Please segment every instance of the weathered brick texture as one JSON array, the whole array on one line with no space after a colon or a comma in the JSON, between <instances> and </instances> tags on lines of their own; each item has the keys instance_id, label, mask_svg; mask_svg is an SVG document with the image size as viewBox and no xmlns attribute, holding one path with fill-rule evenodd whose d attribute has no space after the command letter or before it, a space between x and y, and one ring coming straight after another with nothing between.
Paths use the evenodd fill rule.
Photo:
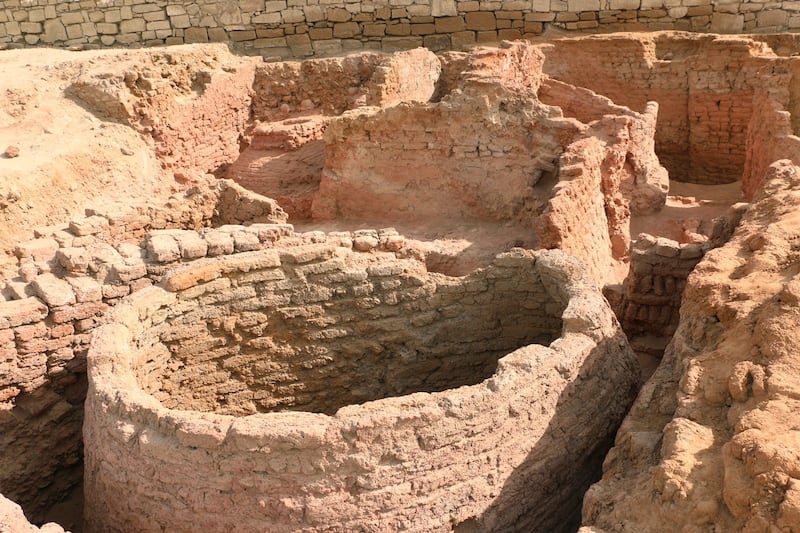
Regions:
<instances>
[{"instance_id":1,"label":"weathered brick texture","mask_svg":"<svg viewBox=\"0 0 800 533\"><path fill-rule=\"evenodd\" d=\"M577 261L559 251L534 252L518 250L498 256L493 266L458 279L427 273L418 262L322 243L309 246L253 252L199 262L170 274L164 286L143 289L120 306L96 337L91 351L86 435L87 522L101 531L183 531L200 522L211 529L336 531L369 530L449 531L454 525L476 523L484 530L545 531L558 526L564 508L574 508L581 499L557 488L583 482L591 457L633 397L639 372L612 312Z\"/></svg>"}]
</instances>

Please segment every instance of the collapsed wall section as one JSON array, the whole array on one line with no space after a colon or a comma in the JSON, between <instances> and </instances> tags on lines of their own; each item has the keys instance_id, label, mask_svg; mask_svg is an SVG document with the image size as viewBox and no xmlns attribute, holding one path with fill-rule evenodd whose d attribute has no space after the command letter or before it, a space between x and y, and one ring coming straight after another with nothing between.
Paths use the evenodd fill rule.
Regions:
<instances>
[{"instance_id":1,"label":"collapsed wall section","mask_svg":"<svg viewBox=\"0 0 800 533\"><path fill-rule=\"evenodd\" d=\"M139 291L114 311L111 323L95 336L91 357L86 434L87 516L91 527L108 531L190 529L194 523L221 530L303 529L309 531L362 528L440 531L474 526L488 530L556 528L581 497L566 489L582 485L592 469L594 451L608 437L636 390L638 369L610 309L574 260L558 251L536 253L518 250L498 257L496 265L472 276L456 279L412 269L404 261L343 266L360 254L318 254L322 248L313 247L282 254L269 250L194 265L170 275L163 286ZM491 291L507 285L509 297L528 299L521 283L546 299L531 307L531 318L507 326L515 331L528 326L540 332L539 309L560 312L563 329L551 346L526 345L501 358L478 383L432 393L414 392L420 376L409 375L401 396L341 407L333 416L303 412L278 412L235 417L216 413L171 409L144 389L174 355L157 348L167 336L197 322L202 314L214 315L245 343L244 327L267 341L257 364L268 369L280 355L268 344L280 337L281 325L259 314L274 305L298 319L300 329L322 333L335 344L346 337L327 333L367 326L361 337L376 333L384 349L403 339L418 343L406 327L420 327L431 346L459 342L455 360L441 352L443 366L461 367L481 350L496 350L477 338L464 345L472 329L498 326L488 314L482 324L478 316L452 330L462 313L449 312L499 300ZM292 287L275 272L303 271L311 280L335 280L336 291L325 298L375 301L350 323L315 311L319 291L293 292L283 303L266 293L238 296L246 287ZM219 370L187 373L178 388L195 389L228 382L218 376ZM352 357L366 357L362 349L357 353L319 354L316 363L337 369ZM424 375L437 375L435 368L402 347L397 354ZM235 315L196 305L206 300L234 308L242 301L242 312ZM350 387L375 387L380 380L364 375ZM318 391L310 379L307 393L324 394L327 386ZM388 338L387 321L393 321L394 342ZM401 280L418 278L409 292ZM220 287L231 283L227 301ZM329 379L347 379L336 370ZM224 348L213 356L227 360ZM450 381L435 388L459 385ZM365 280L374 290L364 292ZM307 345L297 336L297 347Z\"/></svg>"},{"instance_id":2,"label":"collapsed wall section","mask_svg":"<svg viewBox=\"0 0 800 533\"><path fill-rule=\"evenodd\" d=\"M591 123L573 143L569 144L559 160L558 180L543 211L532 223L539 247L563 249L581 259L599 284L616 283L619 279L619 271L629 261L630 227L630 215L657 212L663 205L667 191L667 175L652 151L657 105L650 104L644 116L627 110L622 116L606 116ZM576 96L569 91L569 102ZM562 98L549 95L557 100Z\"/></svg>"}]
</instances>

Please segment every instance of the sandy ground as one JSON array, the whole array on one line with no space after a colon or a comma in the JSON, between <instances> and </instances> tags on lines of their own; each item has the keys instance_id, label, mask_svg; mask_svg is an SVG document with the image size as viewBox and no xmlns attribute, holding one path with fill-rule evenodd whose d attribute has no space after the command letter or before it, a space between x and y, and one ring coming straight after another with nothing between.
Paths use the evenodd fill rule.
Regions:
<instances>
[{"instance_id":1,"label":"sandy ground","mask_svg":"<svg viewBox=\"0 0 800 533\"><path fill-rule=\"evenodd\" d=\"M86 207L99 205L108 200L121 200L166 195L174 184L163 181L158 163L142 138L127 126L98 118L67 95L65 90L82 69L75 52L40 48L33 49L0 51L0 154L9 146L19 147L19 157L11 158L0 155L0 253L0 273L8 274L14 269L9 254L17 241L33 237L32 229L38 226L67 222L73 217L83 215ZM95 59L118 51L80 52L81 61L91 63Z\"/></svg>"},{"instance_id":2,"label":"sandy ground","mask_svg":"<svg viewBox=\"0 0 800 533\"><path fill-rule=\"evenodd\" d=\"M666 237L681 242L684 238L685 230L695 229L702 221L709 221L716 217L723 215L729 207L735 203L742 201L741 182L735 182L723 185L702 185L671 181L670 190L665 207L658 213L646 216L633 217L631 223L631 236L635 239L636 235L643 232L658 236Z\"/></svg>"}]
</instances>

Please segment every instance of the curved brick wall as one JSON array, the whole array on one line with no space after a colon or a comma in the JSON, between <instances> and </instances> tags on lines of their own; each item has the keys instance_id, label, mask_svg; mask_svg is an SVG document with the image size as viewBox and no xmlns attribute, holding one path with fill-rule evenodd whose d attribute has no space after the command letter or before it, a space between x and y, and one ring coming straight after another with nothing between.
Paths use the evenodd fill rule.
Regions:
<instances>
[{"instance_id":1,"label":"curved brick wall","mask_svg":"<svg viewBox=\"0 0 800 533\"><path fill-rule=\"evenodd\" d=\"M247 253L225 261L214 260L168 275L165 288L177 291L182 304L166 308L167 320L147 336L161 341L142 349L148 362L133 370L140 386L168 407L239 415L288 409L334 414L341 406L422 391L436 391L476 383L493 375L498 358L511 350L532 343L549 344L558 335L563 305L548 294L531 261L502 257L495 268L481 271L460 280L428 275L419 261L362 254L320 243L280 252L271 250ZM193 286L197 276L215 279L200 287Z\"/></svg>"},{"instance_id":2,"label":"curved brick wall","mask_svg":"<svg viewBox=\"0 0 800 533\"><path fill-rule=\"evenodd\" d=\"M531 252L518 250L499 256L493 266L462 279L429 274L405 260L380 260L342 248L316 245L280 253L271 249L201 262L170 274L161 286L141 290L115 309L110 323L96 333L89 359L90 386L85 424L87 521L96 531L184 531L199 523L209 530L265 531L332 531L373 530L447 531L461 527L480 527L486 530L547 530L578 505L595 452L607 441L633 397L638 378L637 364L607 304L586 278L579 263L559 251ZM281 344L305 355L283 362ZM302 407L331 414L263 410ZM561 336L547 347L532 342L548 342L561 321ZM259 389L249 386L248 377L261 381Z\"/></svg>"},{"instance_id":3,"label":"curved brick wall","mask_svg":"<svg viewBox=\"0 0 800 533\"><path fill-rule=\"evenodd\" d=\"M678 30L726 33L791 31L800 28L800 12L795 1L761 2L716 2L705 0L388 0L352 3L334 0L248 0L237 2L206 0L191 3L161 0L86 0L79 2L60 2L56 0L7 0L0 3L0 45L114 46L178 44L208 42L229 42L237 49L246 53L288 57L320 56L358 50L394 51L422 46L435 50L456 49L472 44L540 35L548 27L580 31L635 31Z\"/></svg>"}]
</instances>

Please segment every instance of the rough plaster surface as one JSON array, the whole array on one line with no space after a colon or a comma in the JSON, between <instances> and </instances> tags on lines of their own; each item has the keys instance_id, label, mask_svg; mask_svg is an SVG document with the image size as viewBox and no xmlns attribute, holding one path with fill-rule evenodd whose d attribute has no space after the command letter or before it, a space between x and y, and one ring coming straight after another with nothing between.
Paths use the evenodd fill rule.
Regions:
<instances>
[{"instance_id":1,"label":"rough plaster surface","mask_svg":"<svg viewBox=\"0 0 800 533\"><path fill-rule=\"evenodd\" d=\"M85 354L95 328L124 297L161 282L176 265L242 256L319 245L348 250L347 255L461 275L489 265L486 257L513 246L561 248L582 259L593 282L602 285L628 334L677 334L660 367L641 394L607 459L605 479L586 495L583 520L590 529L613 531L709 530L764 531L795 528L792 404L795 203L798 45L792 34L737 37L661 33L558 40L435 56L421 49L391 59L374 53L296 63L237 58L215 46L67 54L5 51L0 135L16 157L0 160L7 179L0 187L0 216L8 229L0 238L19 272L7 278L0 303L1 492L19 502L36 523L46 522L45 511L81 484L81 407L86 387ZM441 151L486 130L506 134L510 146L535 146L536 133L557 139L529 169L543 200L530 212L505 205L487 221L485 208L518 195L488 188L464 208L464 189L446 188L437 210L418 197L419 213L401 220L413 238L384 227L393 223L371 203L349 201L346 191L364 190L365 199L404 178L413 191L413 175L396 173L386 158L415 149L419 161L435 161L444 174L453 167L472 180L467 163ZM511 512L530 492L525 460L496 470L510 476L499 490L487 475L469 483L494 502L472 517L448 510L454 522L429 528L549 529L563 524L579 498L601 446L587 450L580 477L552 485L550 468L541 483L556 500L538 499L539 506L561 508L561 518ZM233 416L211 412L222 388L242 415L275 407L257 400L248 380L266 379L284 392L282 406L314 396L284 385L295 378L287 364L276 373L234 364L236 370L252 368L247 378L230 383L214 372L205 392L184 387L178 368L157 371L170 391L154 382L146 389L163 402L203 409L204 417ZM699 181L704 188L739 179L744 197L752 200L712 223L699 199L669 195L666 209L687 216L679 230L662 237L658 223L667 190L662 163L676 179ZM339 402L368 401L356 409L468 389L492 372L506 373L496 345L467 384L461 377L415 392L378 381ZM168 341L179 358L195 351L227 358L243 324L253 332L265 323L238 312L194 326L198 346L179 338ZM369 188L327 179L325 189L353 218L312 219L324 178L349 167L369 178ZM273 201L211 179L241 168L259 178L259 164L275 176L302 169L298 180L262 179ZM414 495L466 489L439 477L404 492L403 504L420 505ZM610 430L604 417L586 428L567 416L559 427L596 442ZM580 397L578 412L593 401L595 381L578 379L566 387ZM399 145L419 123L432 125L427 146ZM289 294L308 299L337 292L295 292L302 285L293 271L282 279ZM269 322L312 320L337 342L324 312ZM306 349L305 379L329 362ZM293 231L286 213L310 226L328 224L326 231ZM158 449L158 433L143 431L136 441L150 451ZM630 235L629 224L646 219L654 236ZM383 451L373 439L384 413L375 410L366 442ZM415 206L410 194L386 196L391 205ZM393 342L423 346L425 339L401 334ZM31 72L53 86L46 91L26 81ZM388 469L406 456L374 461L366 464ZM519 156L498 169L527 169ZM306 326L292 332L296 339L319 331ZM456 125L435 130L443 113ZM559 452L559 446L539 446L530 452ZM506 349L531 341L522 333ZM129 488L112 503L126 506ZM352 322L366 328L367 311ZM252 489L235 486L243 499ZM21 235L36 225L33 240ZM42 142L55 133L62 142Z\"/></svg>"},{"instance_id":2,"label":"rough plaster surface","mask_svg":"<svg viewBox=\"0 0 800 533\"><path fill-rule=\"evenodd\" d=\"M493 267L458 280L428 273L412 262L371 257L344 249L316 246L226 257L176 270L161 286L140 291L114 310L110 322L95 335L89 359L90 385L85 429L88 525L98 531L185 531L200 522L210 529L335 531L374 530L448 531L467 521L484 530L547 530L563 520L560 510L577 502L559 487L583 482L592 459L637 389L638 367L614 316L577 261L558 251L535 253L518 250L498 257ZM214 323L224 324L236 341L223 347L200 334L179 340ZM249 375L277 385L248 392L241 380ZM282 347L309 354L285 362ZM289 406L304 411L247 414ZM487 347L496 370L484 371ZM564 433L563 424L578 425L581 431ZM328 415L311 412L341 404ZM514 319L513 309L531 310ZM548 346L527 343L540 337ZM404 364L392 371L394 357ZM335 294L323 294L335 282ZM472 372L482 381L471 385Z\"/></svg>"},{"instance_id":3,"label":"rough plaster surface","mask_svg":"<svg viewBox=\"0 0 800 533\"><path fill-rule=\"evenodd\" d=\"M794 489L795 451L792 406L796 372L792 363L795 327L789 325L796 315L796 286L792 248L786 230L794 221L799 169L786 160L773 163L765 184L728 244L709 253L689 278L680 325L659 369L643 390L617 436L616 445L606 458L604 479L588 492L584 504L584 522L592 526L585 531L653 531L674 530L701 531L713 525L728 531L795 530L798 526Z\"/></svg>"}]
</instances>

